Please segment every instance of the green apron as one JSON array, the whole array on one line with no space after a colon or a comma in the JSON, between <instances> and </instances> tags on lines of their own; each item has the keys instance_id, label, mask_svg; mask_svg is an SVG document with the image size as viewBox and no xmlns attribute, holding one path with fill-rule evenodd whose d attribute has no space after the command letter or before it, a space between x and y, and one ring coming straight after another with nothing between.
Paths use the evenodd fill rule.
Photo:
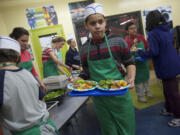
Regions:
<instances>
[{"instance_id":1,"label":"green apron","mask_svg":"<svg viewBox=\"0 0 180 135\"><path fill-rule=\"evenodd\" d=\"M31 60L30 59L29 57L29 61L24 62L20 62L18 65L19 67L24 68L29 71L31 72L33 68L33 64Z\"/></svg>"},{"instance_id":2,"label":"green apron","mask_svg":"<svg viewBox=\"0 0 180 135\"><path fill-rule=\"evenodd\" d=\"M108 96L94 97L93 100L94 103L97 116L100 123L102 135L134 135L135 133L135 124L134 113L134 109L131 97L129 91L124 95L118 96ZM88 52L88 60L87 58L89 68L90 78L91 80L98 81L106 79L113 79L117 80L124 79L120 72L119 71L115 63L115 61L112 55L107 37L105 34L105 38L110 57L105 59L93 61L92 62L89 58L90 47L90 43L89 41Z\"/></svg>"},{"instance_id":3,"label":"green apron","mask_svg":"<svg viewBox=\"0 0 180 135\"><path fill-rule=\"evenodd\" d=\"M43 72L44 78L51 76L55 76L59 75L59 73L55 62L50 58L47 62L43 63Z\"/></svg>"},{"instance_id":4,"label":"green apron","mask_svg":"<svg viewBox=\"0 0 180 135\"><path fill-rule=\"evenodd\" d=\"M31 128L28 129L20 132L16 132L12 131L12 133L11 131L12 135L45 135L43 134L49 135L47 134L52 135L59 135L59 133L57 129L50 119L49 119L45 122L41 121L40 123L36 125ZM42 130L41 126L44 126Z\"/></svg>"},{"instance_id":5,"label":"green apron","mask_svg":"<svg viewBox=\"0 0 180 135\"><path fill-rule=\"evenodd\" d=\"M143 62L139 61L136 61L136 71L135 84L141 83L146 81L149 80L149 62L147 61ZM145 49L143 42L142 41L138 43L136 47L138 48L142 48L144 51ZM138 54L136 53L133 55L136 57L138 57Z\"/></svg>"}]
</instances>

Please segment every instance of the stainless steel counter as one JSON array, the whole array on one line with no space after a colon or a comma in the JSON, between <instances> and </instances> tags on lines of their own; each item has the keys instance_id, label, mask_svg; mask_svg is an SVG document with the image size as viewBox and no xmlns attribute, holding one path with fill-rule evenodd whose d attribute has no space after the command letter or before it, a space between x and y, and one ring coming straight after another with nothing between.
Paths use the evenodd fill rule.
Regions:
<instances>
[{"instance_id":1,"label":"stainless steel counter","mask_svg":"<svg viewBox=\"0 0 180 135\"><path fill-rule=\"evenodd\" d=\"M64 99L62 104L58 106L56 106L56 107L49 111L51 120L52 120L55 125L58 129L62 128L65 123L72 117L88 99L88 97L71 97L66 95Z\"/></svg>"}]
</instances>

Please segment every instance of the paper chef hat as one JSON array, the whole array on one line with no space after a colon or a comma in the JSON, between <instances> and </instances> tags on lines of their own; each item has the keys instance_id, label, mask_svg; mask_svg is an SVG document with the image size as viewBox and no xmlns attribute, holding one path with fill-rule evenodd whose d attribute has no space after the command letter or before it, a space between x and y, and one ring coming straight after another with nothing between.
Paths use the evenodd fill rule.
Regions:
<instances>
[{"instance_id":1,"label":"paper chef hat","mask_svg":"<svg viewBox=\"0 0 180 135\"><path fill-rule=\"evenodd\" d=\"M20 53L20 44L15 40L11 38L3 36L0 36L0 49L11 49L19 53Z\"/></svg>"},{"instance_id":2,"label":"paper chef hat","mask_svg":"<svg viewBox=\"0 0 180 135\"><path fill-rule=\"evenodd\" d=\"M104 13L103 6L101 4L95 3L93 3L91 4L86 7L85 8L85 19L89 16L93 14L97 14L98 13L104 15Z\"/></svg>"}]
</instances>

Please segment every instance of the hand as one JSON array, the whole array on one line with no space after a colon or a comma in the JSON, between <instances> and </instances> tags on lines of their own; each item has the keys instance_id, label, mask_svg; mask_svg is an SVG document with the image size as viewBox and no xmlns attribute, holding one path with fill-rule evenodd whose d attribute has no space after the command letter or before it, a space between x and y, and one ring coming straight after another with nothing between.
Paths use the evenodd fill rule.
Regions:
<instances>
[{"instance_id":1,"label":"hand","mask_svg":"<svg viewBox=\"0 0 180 135\"><path fill-rule=\"evenodd\" d=\"M48 92L48 90L44 84L43 83L40 85L41 89L45 92Z\"/></svg>"},{"instance_id":2,"label":"hand","mask_svg":"<svg viewBox=\"0 0 180 135\"><path fill-rule=\"evenodd\" d=\"M68 66L67 68L69 72L72 72L72 68Z\"/></svg>"},{"instance_id":3,"label":"hand","mask_svg":"<svg viewBox=\"0 0 180 135\"><path fill-rule=\"evenodd\" d=\"M135 79L129 79L127 80L128 84L132 85L128 88L133 89L135 87L134 80Z\"/></svg>"}]
</instances>

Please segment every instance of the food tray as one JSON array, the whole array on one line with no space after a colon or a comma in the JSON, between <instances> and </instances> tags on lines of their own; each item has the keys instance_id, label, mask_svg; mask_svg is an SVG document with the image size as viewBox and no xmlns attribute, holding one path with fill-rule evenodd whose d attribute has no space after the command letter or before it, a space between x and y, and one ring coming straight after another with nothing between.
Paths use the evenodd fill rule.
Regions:
<instances>
[{"instance_id":1,"label":"food tray","mask_svg":"<svg viewBox=\"0 0 180 135\"><path fill-rule=\"evenodd\" d=\"M90 91L96 89L96 87L95 87L88 89L84 89L80 90L76 89L73 89L73 84L71 83L70 82L67 86L67 88L73 91L80 92L85 92ZM93 81L96 85L97 85L97 82Z\"/></svg>"},{"instance_id":2,"label":"food tray","mask_svg":"<svg viewBox=\"0 0 180 135\"><path fill-rule=\"evenodd\" d=\"M123 89L116 91L104 91L100 90L97 88L95 89L90 91L82 92L72 91L68 93L68 95L73 97L82 96L111 96L120 95L124 95L128 90L128 88Z\"/></svg>"},{"instance_id":3,"label":"food tray","mask_svg":"<svg viewBox=\"0 0 180 135\"><path fill-rule=\"evenodd\" d=\"M143 62L149 60L146 58L138 57L134 58L138 61L139 61Z\"/></svg>"}]
</instances>

